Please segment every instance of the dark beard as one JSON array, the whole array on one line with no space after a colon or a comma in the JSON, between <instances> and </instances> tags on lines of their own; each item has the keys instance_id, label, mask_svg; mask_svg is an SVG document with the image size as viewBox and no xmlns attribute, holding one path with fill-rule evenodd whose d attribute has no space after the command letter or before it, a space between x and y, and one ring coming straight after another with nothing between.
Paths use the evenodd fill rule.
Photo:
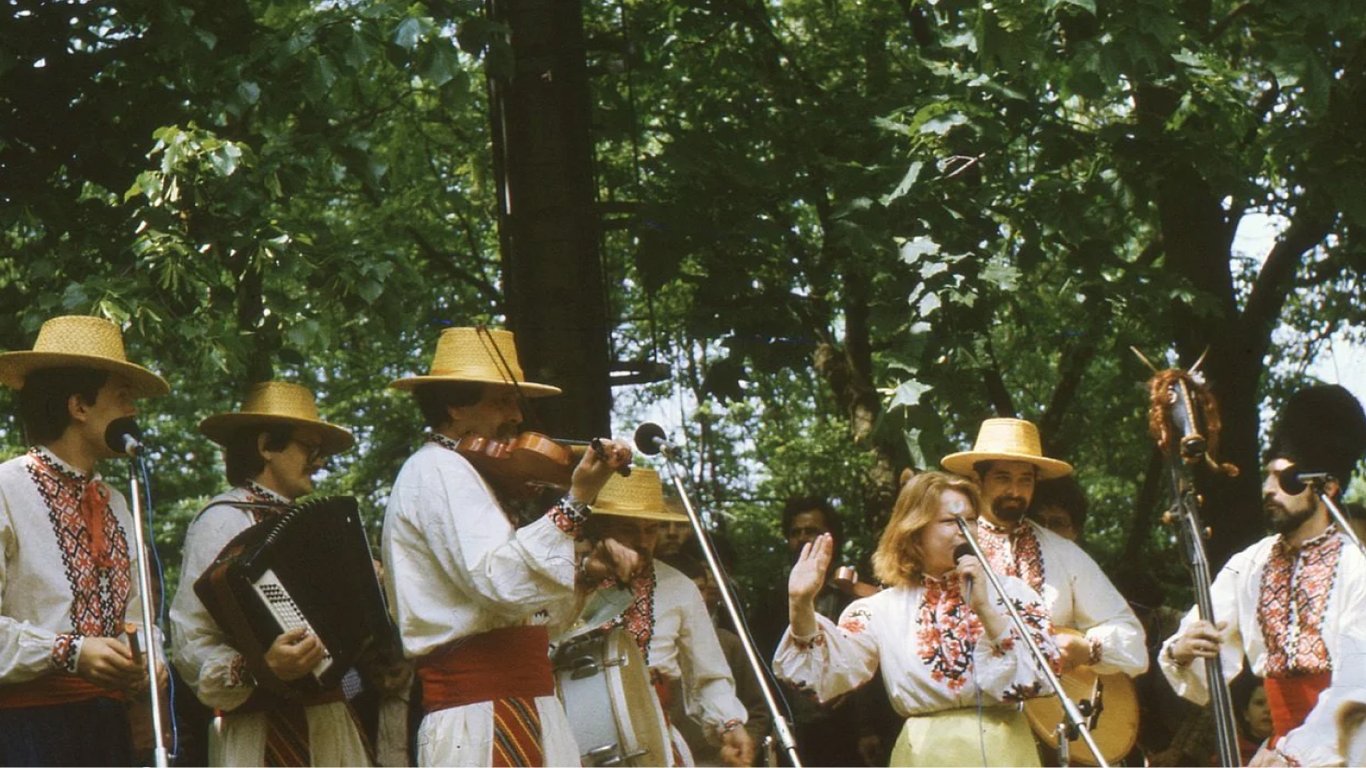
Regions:
<instances>
[{"instance_id":1,"label":"dark beard","mask_svg":"<svg viewBox=\"0 0 1366 768\"><path fill-rule=\"evenodd\" d=\"M992 499L991 506L993 514L1000 520L1014 523L1023 519L1028 507L1027 503L1018 497L1007 497L1003 496Z\"/></svg>"},{"instance_id":2,"label":"dark beard","mask_svg":"<svg viewBox=\"0 0 1366 768\"><path fill-rule=\"evenodd\" d=\"M1265 501L1263 507L1268 523L1273 530L1282 535L1286 535L1292 533L1314 514L1312 508L1293 513L1280 503Z\"/></svg>"}]
</instances>

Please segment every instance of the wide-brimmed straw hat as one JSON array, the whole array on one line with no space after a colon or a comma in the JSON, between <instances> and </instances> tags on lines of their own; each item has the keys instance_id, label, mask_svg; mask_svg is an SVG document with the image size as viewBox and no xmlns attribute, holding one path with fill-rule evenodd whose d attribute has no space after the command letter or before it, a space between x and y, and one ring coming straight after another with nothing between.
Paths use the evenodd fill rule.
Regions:
<instances>
[{"instance_id":1,"label":"wide-brimmed straw hat","mask_svg":"<svg viewBox=\"0 0 1366 768\"><path fill-rule=\"evenodd\" d=\"M121 330L114 323L104 318L92 316L59 316L48 320L42 325L32 350L0 353L0 383L15 389L22 389L28 374L36 370L59 367L91 368L117 374L130 384L136 397L160 396L169 393L169 384L153 371L127 361Z\"/></svg>"},{"instance_id":2,"label":"wide-brimmed straw hat","mask_svg":"<svg viewBox=\"0 0 1366 768\"><path fill-rule=\"evenodd\" d=\"M595 515L611 515L669 522L687 522L687 515L669 509L665 504L658 473L650 468L633 467L629 476L612 475L602 488L592 506Z\"/></svg>"},{"instance_id":3,"label":"wide-brimmed straw hat","mask_svg":"<svg viewBox=\"0 0 1366 768\"><path fill-rule=\"evenodd\" d=\"M943 458L941 464L945 469L958 474L968 476L973 474L977 463L983 461L1015 461L1026 462L1039 469L1039 479L1051 479L1068 475L1072 472L1072 466L1066 462L1043 456L1037 427L1029 421L1011 418L992 418L982 422L973 450L951 454Z\"/></svg>"},{"instance_id":4,"label":"wide-brimmed straw hat","mask_svg":"<svg viewBox=\"0 0 1366 768\"><path fill-rule=\"evenodd\" d=\"M428 375L407 377L393 381L389 386L401 390L411 390L423 384L442 382L469 382L511 386L515 383L527 397L541 397L560 394L561 390L554 386L526 381L517 353L514 334L508 330L470 327L446 328L439 337Z\"/></svg>"},{"instance_id":5,"label":"wide-brimmed straw hat","mask_svg":"<svg viewBox=\"0 0 1366 768\"><path fill-rule=\"evenodd\" d=\"M322 437L321 450L328 455L350 449L356 440L349 430L321 420L313 393L306 387L289 382L270 381L254 384L239 411L216 414L205 418L199 425L200 432L218 444L225 445L240 428L247 427L266 427L274 425L286 425L316 429Z\"/></svg>"}]
</instances>

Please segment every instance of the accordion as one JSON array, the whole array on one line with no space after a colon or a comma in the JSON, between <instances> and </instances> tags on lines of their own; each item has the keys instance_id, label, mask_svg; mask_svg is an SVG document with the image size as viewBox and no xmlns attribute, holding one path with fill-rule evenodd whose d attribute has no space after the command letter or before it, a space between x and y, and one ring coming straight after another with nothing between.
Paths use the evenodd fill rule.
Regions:
<instances>
[{"instance_id":1,"label":"accordion","mask_svg":"<svg viewBox=\"0 0 1366 768\"><path fill-rule=\"evenodd\" d=\"M351 497L326 497L303 503L248 528L233 538L194 584L195 592L246 662L258 684L273 693L290 698L332 687L369 652L383 650L394 636L355 499ZM325 649L324 659L303 679L286 683L273 675L265 661L265 653L281 633L302 626L318 637Z\"/></svg>"}]
</instances>

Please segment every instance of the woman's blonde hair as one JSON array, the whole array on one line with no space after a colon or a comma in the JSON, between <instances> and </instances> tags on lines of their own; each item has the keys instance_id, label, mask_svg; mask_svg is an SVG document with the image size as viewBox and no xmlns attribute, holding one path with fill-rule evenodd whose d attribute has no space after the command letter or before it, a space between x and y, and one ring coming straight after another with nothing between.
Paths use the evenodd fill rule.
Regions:
<instances>
[{"instance_id":1,"label":"woman's blonde hair","mask_svg":"<svg viewBox=\"0 0 1366 768\"><path fill-rule=\"evenodd\" d=\"M962 493L974 511L980 514L981 496L977 484L963 477L936 471L928 471L914 476L902 488L895 502L891 518L880 537L878 547L872 558L875 575L885 586L907 586L920 582L924 572L924 554L921 543L921 531L935 521L940 511L940 501L944 491L951 490Z\"/></svg>"}]
</instances>

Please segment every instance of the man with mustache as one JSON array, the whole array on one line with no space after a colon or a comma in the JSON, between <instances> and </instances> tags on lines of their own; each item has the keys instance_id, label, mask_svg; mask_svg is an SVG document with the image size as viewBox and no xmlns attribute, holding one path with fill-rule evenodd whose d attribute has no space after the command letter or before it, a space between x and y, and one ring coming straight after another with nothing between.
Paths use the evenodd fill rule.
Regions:
<instances>
[{"instance_id":1,"label":"man with mustache","mask_svg":"<svg viewBox=\"0 0 1366 768\"><path fill-rule=\"evenodd\" d=\"M1262 508L1274 533L1228 559L1210 588L1216 627L1190 610L1176 633L1163 644L1160 666L1176 692L1200 704L1209 698L1203 664L1218 656L1227 680L1237 676L1246 655L1254 674L1263 677L1272 713L1273 735L1251 764L1342 764L1333 712L1321 712L1318 705L1344 698L1329 692L1348 685L1337 677L1356 663L1346 662L1366 636L1366 558L1337 528L1319 494L1299 480L1299 473L1327 473L1322 492L1338 499L1366 447L1366 416L1359 402L1343 387L1319 384L1297 392L1284 406L1267 455Z\"/></svg>"},{"instance_id":2,"label":"man with mustache","mask_svg":"<svg viewBox=\"0 0 1366 768\"><path fill-rule=\"evenodd\" d=\"M390 494L383 528L384 584L407 657L414 659L421 683L423 716L417 736L417 765L482 766L578 764L580 751L557 698L548 656L549 626L573 621L577 588L613 576L626 581L639 565L637 554L608 537L583 558L576 557L575 547L599 490L613 473L631 461L631 449L620 441L602 439L601 452L587 451L574 469L568 494L534 520L518 528L488 482L460 450L462 438L484 441L515 434L523 418L521 398L556 395L559 388L525 380L511 331L481 327L445 329L439 338L428 374L398 379L391 387L412 392L429 428L424 444L405 461Z\"/></svg>"},{"instance_id":3,"label":"man with mustache","mask_svg":"<svg viewBox=\"0 0 1366 768\"><path fill-rule=\"evenodd\" d=\"M1071 541L1026 518L1037 481L1069 476L1073 469L1068 463L1043 456L1036 426L1030 422L1012 418L994 418L983 421L973 450L949 455L941 461L944 468L961 475L976 476L981 485L984 509L977 525L977 537L994 572L1020 578L1043 597L1055 626L1079 630L1081 635L1067 633L1056 636L1064 670L1087 664L1099 674L1124 673L1132 677L1141 674L1149 667L1143 627L1123 597L1089 555Z\"/></svg>"}]
</instances>

